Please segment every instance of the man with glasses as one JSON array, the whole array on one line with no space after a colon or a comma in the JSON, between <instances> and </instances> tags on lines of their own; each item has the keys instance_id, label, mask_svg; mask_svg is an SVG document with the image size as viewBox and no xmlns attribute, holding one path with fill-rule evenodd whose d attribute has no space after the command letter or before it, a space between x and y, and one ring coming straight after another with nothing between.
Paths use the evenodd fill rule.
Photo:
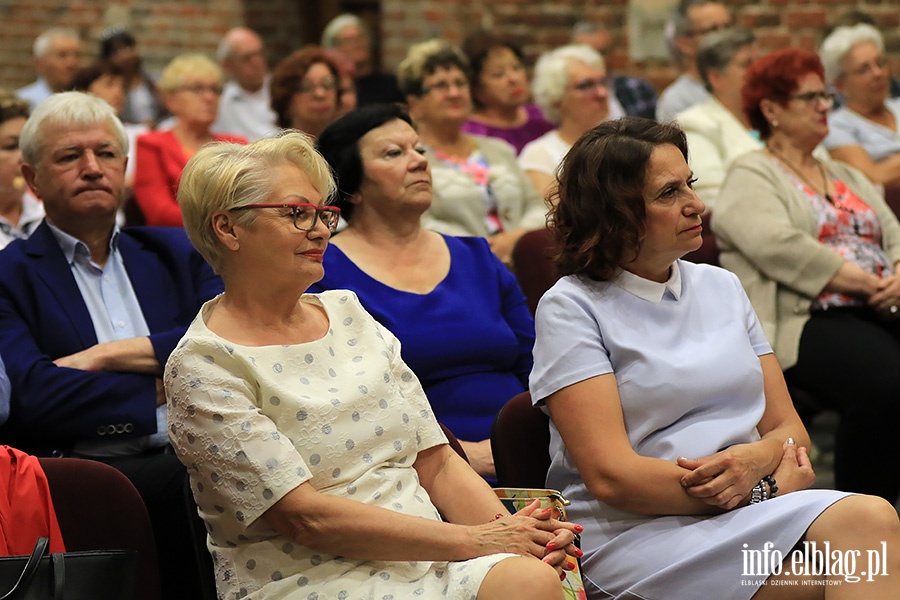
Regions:
<instances>
[{"instance_id":1,"label":"man with glasses","mask_svg":"<svg viewBox=\"0 0 900 600\"><path fill-rule=\"evenodd\" d=\"M696 63L697 48L699 41L705 34L732 26L731 14L723 3L713 0L681 0L675 13L667 24L667 41L672 57L683 73L668 87L660 95L656 110L657 121L672 121L678 113L710 98L710 94L703 82Z\"/></svg>"},{"instance_id":2,"label":"man with glasses","mask_svg":"<svg viewBox=\"0 0 900 600\"><path fill-rule=\"evenodd\" d=\"M75 456L103 461L124 472L142 495L153 523L162 575L163 598L201 598L185 494L186 472L169 448L166 424L166 407L161 378L163 365L203 303L223 290L221 281L193 249L181 228L132 228L120 231L114 220L124 198L127 137L111 106L95 96L69 91L48 98L32 114L19 137L23 156L22 174L33 193L45 203L46 219L27 240L17 240L4 249L0 267L0 349L12 387L9 419L0 430L0 441L40 456Z\"/></svg>"},{"instance_id":3,"label":"man with glasses","mask_svg":"<svg viewBox=\"0 0 900 600\"><path fill-rule=\"evenodd\" d=\"M229 78L225 85L219 103L218 117L212 128L212 132L237 134L252 141L269 136L278 130L275 113L270 106L269 79L267 63L262 40L254 31L245 27L237 27L228 31L219 44L216 58Z\"/></svg>"}]
</instances>

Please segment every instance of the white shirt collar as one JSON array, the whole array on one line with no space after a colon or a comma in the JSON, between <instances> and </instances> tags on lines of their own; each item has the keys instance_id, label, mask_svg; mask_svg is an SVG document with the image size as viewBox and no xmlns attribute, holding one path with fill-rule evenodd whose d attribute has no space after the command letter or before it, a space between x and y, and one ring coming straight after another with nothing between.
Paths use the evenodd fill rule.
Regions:
<instances>
[{"instance_id":1,"label":"white shirt collar","mask_svg":"<svg viewBox=\"0 0 900 600\"><path fill-rule=\"evenodd\" d=\"M682 285L679 262L675 262L670 271L670 278L664 283L659 283L642 278L624 269L620 269L617 275L612 279L612 283L624 290L650 302L659 304L667 289L677 301L682 291Z\"/></svg>"}]
</instances>

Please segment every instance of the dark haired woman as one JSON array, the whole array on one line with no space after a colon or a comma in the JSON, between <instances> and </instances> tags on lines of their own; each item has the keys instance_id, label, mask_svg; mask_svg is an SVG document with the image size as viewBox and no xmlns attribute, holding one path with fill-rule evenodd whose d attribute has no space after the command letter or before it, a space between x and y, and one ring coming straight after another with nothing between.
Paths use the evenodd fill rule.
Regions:
<instances>
[{"instance_id":1,"label":"dark haired woman","mask_svg":"<svg viewBox=\"0 0 900 600\"><path fill-rule=\"evenodd\" d=\"M676 127L638 118L626 118L602 124L584 135L570 150L559 177L558 202L551 212L551 228L560 241L559 271L564 275L541 299L536 315L535 363L530 382L533 401L547 410L551 419L551 464L546 483L571 499L570 515L585 526L582 539L589 598L692 600L713 596L731 600L777 598L897 598L900 581L886 576L827 589L829 576L804 576L796 571L805 558L791 551L800 540L863 553L886 546L892 569L900 568L900 522L893 507L881 498L807 489L815 478L807 454L809 438L792 405L779 366L737 277L721 269L679 261L684 254L700 246L703 205L693 190L684 133ZM759 570L747 561L765 552L786 560L783 571L778 557ZM779 584L799 585L801 579L814 579L818 585L785 595Z\"/></svg>"},{"instance_id":2,"label":"dark haired woman","mask_svg":"<svg viewBox=\"0 0 900 600\"><path fill-rule=\"evenodd\" d=\"M369 105L345 116L324 131L319 141L319 149L337 175L340 198L338 205L350 225L335 237L324 257L325 275L311 290L352 289L368 312L398 337L403 345L403 356L422 383L436 417L460 439L474 469L486 478L495 475L489 436L494 417L506 401L525 390L532 362L533 321L513 275L492 253L485 239L441 235L424 228L420 219L432 202L431 172L420 141L406 113L395 105Z\"/></svg>"},{"instance_id":3,"label":"dark haired woman","mask_svg":"<svg viewBox=\"0 0 900 600\"><path fill-rule=\"evenodd\" d=\"M485 31L477 31L467 37L461 48L468 59L471 70L472 90L471 94L475 109L463 128L463 132L502 139L512 145L518 155L527 143L554 129L554 125L545 118L541 110L536 104L528 103L529 88L523 53L520 48Z\"/></svg>"},{"instance_id":4,"label":"dark haired woman","mask_svg":"<svg viewBox=\"0 0 900 600\"><path fill-rule=\"evenodd\" d=\"M896 267L900 258L900 223L863 173L840 161L819 161L812 152L828 133L828 113L834 97L826 91L822 64L813 52L790 48L772 53L750 65L743 88L744 110L767 146L735 160L723 184L715 210L714 228L719 241L722 265L739 275L789 382L811 392L820 401L842 415L837 431L834 471L838 489L880 495L893 503L900 497L900 447L896 442L896 424L900 419L900 323L900 279Z\"/></svg>"},{"instance_id":5,"label":"dark haired woman","mask_svg":"<svg viewBox=\"0 0 900 600\"><path fill-rule=\"evenodd\" d=\"M156 124L165 111L161 95L153 79L142 67L142 59L137 50L137 41L128 31L118 28L113 28L104 33L100 40L99 58L122 74L125 93L125 103L120 115L123 122L143 124L150 127Z\"/></svg>"}]
</instances>

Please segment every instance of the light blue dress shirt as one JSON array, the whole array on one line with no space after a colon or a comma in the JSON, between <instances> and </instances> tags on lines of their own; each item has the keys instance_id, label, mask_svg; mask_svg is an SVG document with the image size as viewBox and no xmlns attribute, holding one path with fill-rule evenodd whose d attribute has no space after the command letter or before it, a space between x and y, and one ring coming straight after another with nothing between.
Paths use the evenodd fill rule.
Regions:
<instances>
[{"instance_id":1,"label":"light blue dress shirt","mask_svg":"<svg viewBox=\"0 0 900 600\"><path fill-rule=\"evenodd\" d=\"M44 78L39 78L34 82L21 88L16 91L16 95L20 98L29 102L32 111L44 100L54 93Z\"/></svg>"},{"instance_id":2,"label":"light blue dress shirt","mask_svg":"<svg viewBox=\"0 0 900 600\"><path fill-rule=\"evenodd\" d=\"M150 332L133 288L117 245L119 230L116 226L110 241L110 254L105 265L101 267L92 261L89 248L83 242L59 229L48 222L51 230L63 251L92 320L96 335L99 343L149 336ZM110 456L135 454L147 449L164 446L168 441L166 430L167 418L166 405L157 407L157 433L150 436L115 442L82 442L74 447L76 453L92 456Z\"/></svg>"}]
</instances>

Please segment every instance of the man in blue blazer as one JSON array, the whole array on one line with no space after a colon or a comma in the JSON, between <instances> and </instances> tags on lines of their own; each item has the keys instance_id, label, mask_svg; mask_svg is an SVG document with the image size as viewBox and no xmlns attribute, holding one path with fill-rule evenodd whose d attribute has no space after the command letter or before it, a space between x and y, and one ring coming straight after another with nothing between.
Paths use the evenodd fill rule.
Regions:
<instances>
[{"instance_id":1,"label":"man in blue blazer","mask_svg":"<svg viewBox=\"0 0 900 600\"><path fill-rule=\"evenodd\" d=\"M95 97L74 91L52 96L35 110L19 137L23 155L22 173L31 189L44 203L47 217L30 238L13 242L0 255L0 352L5 362L12 390L9 418L0 430L0 441L39 454L80 456L105 461L128 475L146 502L154 527L159 554L164 598L198 598L199 579L192 548L185 490L186 471L169 450L164 395L160 379L165 362L203 303L222 290L221 282L193 248L181 229L141 228L118 230L114 219L126 193L124 184L128 139L111 106Z\"/></svg>"}]
</instances>

